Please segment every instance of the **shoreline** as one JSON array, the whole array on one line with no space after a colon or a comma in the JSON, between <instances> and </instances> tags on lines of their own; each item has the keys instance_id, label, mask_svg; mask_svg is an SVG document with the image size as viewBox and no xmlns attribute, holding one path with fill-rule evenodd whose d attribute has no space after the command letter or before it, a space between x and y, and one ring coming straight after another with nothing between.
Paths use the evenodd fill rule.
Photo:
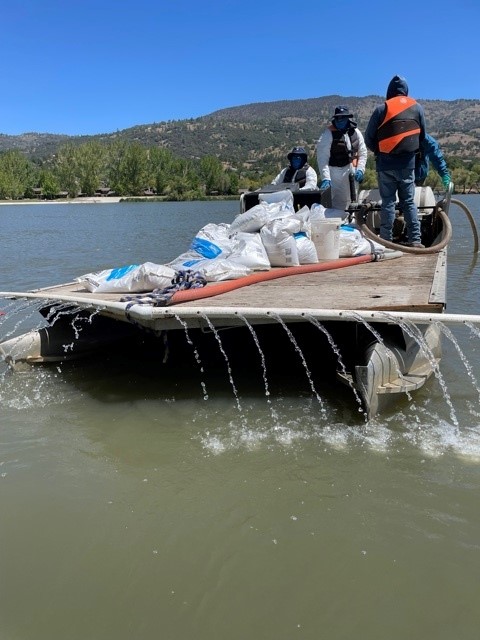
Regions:
<instances>
[{"instance_id":1,"label":"shoreline","mask_svg":"<svg viewBox=\"0 0 480 640\"><path fill-rule=\"evenodd\" d=\"M39 199L5 200L0 200L0 206L14 205L36 205L59 204L103 204L125 202L178 202L180 201L163 199L161 197L143 196L91 196L93 197L70 198L60 198L51 200ZM219 197L211 196L201 199L206 201L223 200L238 200L239 196L231 196ZM181 202L186 202L190 200L181 200Z\"/></svg>"},{"instance_id":2,"label":"shoreline","mask_svg":"<svg viewBox=\"0 0 480 640\"><path fill-rule=\"evenodd\" d=\"M38 199L8 200L0 200L0 206L33 205L72 204L113 204L123 202L127 203L130 202L179 202L175 200L164 200L158 197L144 196L91 196L93 197L69 198L61 198L52 200ZM225 197L210 197L201 199L206 201L223 200L238 200L240 196L227 196ZM460 193L455 195L480 195L477 193L470 193L466 194ZM186 202L189 200L183 200L181 202Z\"/></svg>"},{"instance_id":3,"label":"shoreline","mask_svg":"<svg viewBox=\"0 0 480 640\"><path fill-rule=\"evenodd\" d=\"M62 199L49 200L41 199L7 200L0 200L0 206L5 205L27 205L64 204L90 204L113 203L117 203L124 199L124 198L113 196L103 196L101 197L64 198Z\"/></svg>"}]
</instances>

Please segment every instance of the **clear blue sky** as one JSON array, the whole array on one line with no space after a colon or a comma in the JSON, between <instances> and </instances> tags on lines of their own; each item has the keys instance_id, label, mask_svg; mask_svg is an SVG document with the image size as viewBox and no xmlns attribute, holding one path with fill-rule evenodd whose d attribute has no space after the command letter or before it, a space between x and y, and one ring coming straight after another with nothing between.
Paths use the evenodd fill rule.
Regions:
<instances>
[{"instance_id":1,"label":"clear blue sky","mask_svg":"<svg viewBox=\"0 0 480 640\"><path fill-rule=\"evenodd\" d=\"M11 0L2 6L0 125L0 133L50 132L74 135L112 132L140 124L197 117L227 107L259 102L312 98L328 95L352 96L383 95L389 80L397 73L406 77L413 97L448 100L459 98L480 99L480 0L386 1L317 0L301 2L262 0L79 0Z\"/></svg>"}]
</instances>

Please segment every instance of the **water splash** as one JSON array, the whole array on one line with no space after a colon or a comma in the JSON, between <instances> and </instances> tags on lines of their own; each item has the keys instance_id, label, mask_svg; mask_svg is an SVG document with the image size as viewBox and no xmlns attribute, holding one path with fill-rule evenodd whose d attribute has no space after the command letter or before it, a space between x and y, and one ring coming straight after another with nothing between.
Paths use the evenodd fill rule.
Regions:
<instances>
[{"instance_id":1,"label":"water splash","mask_svg":"<svg viewBox=\"0 0 480 640\"><path fill-rule=\"evenodd\" d=\"M237 451L268 450L279 448L282 452L295 454L307 448L320 447L326 452L358 453L367 451L384 456L394 456L407 451L415 453L420 457L433 459L448 455L476 462L480 461L480 418L465 425L460 429L450 421L443 418L436 412L434 399L421 405L409 405L405 411L399 411L392 415L373 418L366 423L350 424L338 420L334 412L328 411L328 429L319 424L315 398L307 408L303 399L294 401L278 398L273 400L278 418L278 429L260 406L253 407L248 419L248 427L240 428L234 419L230 419L221 411L221 424L214 424L211 412L196 421L197 426L204 421L208 428L199 430L197 438L206 454L221 455ZM421 429L415 421L414 416L421 417Z\"/></svg>"},{"instance_id":2,"label":"water splash","mask_svg":"<svg viewBox=\"0 0 480 640\"><path fill-rule=\"evenodd\" d=\"M279 446L288 451L297 443L307 440L309 436L304 421L306 416L312 417L312 423L309 428L318 429L318 414L313 398L307 399L303 398L299 407L296 401L288 400L278 397L272 397L271 402L272 408L268 404L257 405L253 404L245 413L245 422L240 428L235 418L229 419L225 411L215 412L219 417L220 423L216 425L212 417L212 411L197 418L196 422L205 421L208 426L206 430L199 431L198 438L205 450L216 455L232 451L244 450L253 451L265 447L269 449L273 446ZM305 399L308 405L308 412L305 413ZM285 411L290 416L285 419Z\"/></svg>"},{"instance_id":3,"label":"water splash","mask_svg":"<svg viewBox=\"0 0 480 640\"><path fill-rule=\"evenodd\" d=\"M77 395L74 390L69 389L62 377L59 369L49 369L33 367L29 367L20 372L13 373L10 368L3 378L0 387L0 404L5 409L20 411L36 411L50 407L55 404L64 404L69 402L72 396Z\"/></svg>"}]
</instances>

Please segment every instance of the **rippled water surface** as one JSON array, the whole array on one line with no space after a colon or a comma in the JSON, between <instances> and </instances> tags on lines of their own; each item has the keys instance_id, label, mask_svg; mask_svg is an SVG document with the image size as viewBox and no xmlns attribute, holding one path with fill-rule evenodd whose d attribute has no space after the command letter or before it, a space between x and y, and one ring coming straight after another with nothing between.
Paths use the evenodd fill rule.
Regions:
<instances>
[{"instance_id":1,"label":"rippled water surface","mask_svg":"<svg viewBox=\"0 0 480 640\"><path fill-rule=\"evenodd\" d=\"M0 639L10 640L150 640L339 639L398 640L408 638L476 640L480 623L478 592L480 569L480 333L467 327L450 327L452 334L443 336L442 382L435 378L394 412L366 423L345 389L318 386L318 398L306 379L267 395L270 372L258 373L258 384L246 384L244 371L232 368L236 398L225 367L224 380L208 381L206 392L187 375L168 381L159 377L157 362L111 355L103 361L34 368L12 374L0 363L0 490L2 514L0 529ZM237 202L198 203L0 206L1 252L0 289L23 290L70 280L88 271L146 261L164 263L186 250L196 231L208 222L231 222L239 207ZM473 239L465 213L452 205L453 238L448 251L448 312L480 314L478 266L472 256ZM480 196L463 196L463 200L479 222ZM0 317L0 331L10 330L20 315Z\"/></svg>"}]
</instances>

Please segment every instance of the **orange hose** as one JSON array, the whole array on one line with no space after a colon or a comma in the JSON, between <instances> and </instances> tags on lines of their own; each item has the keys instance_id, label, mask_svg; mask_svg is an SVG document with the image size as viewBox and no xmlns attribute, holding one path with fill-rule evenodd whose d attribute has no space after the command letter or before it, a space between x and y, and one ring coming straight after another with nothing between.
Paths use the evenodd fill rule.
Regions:
<instances>
[{"instance_id":1,"label":"orange hose","mask_svg":"<svg viewBox=\"0 0 480 640\"><path fill-rule=\"evenodd\" d=\"M305 274L330 270L371 262L375 260L375 255L370 254L347 258L337 259L320 263L280 268L271 271L259 272L238 279L221 282L214 285L196 289L189 289L178 291L174 294L167 304L168 305L183 303L214 296L225 293L253 284L288 276Z\"/></svg>"}]
</instances>

